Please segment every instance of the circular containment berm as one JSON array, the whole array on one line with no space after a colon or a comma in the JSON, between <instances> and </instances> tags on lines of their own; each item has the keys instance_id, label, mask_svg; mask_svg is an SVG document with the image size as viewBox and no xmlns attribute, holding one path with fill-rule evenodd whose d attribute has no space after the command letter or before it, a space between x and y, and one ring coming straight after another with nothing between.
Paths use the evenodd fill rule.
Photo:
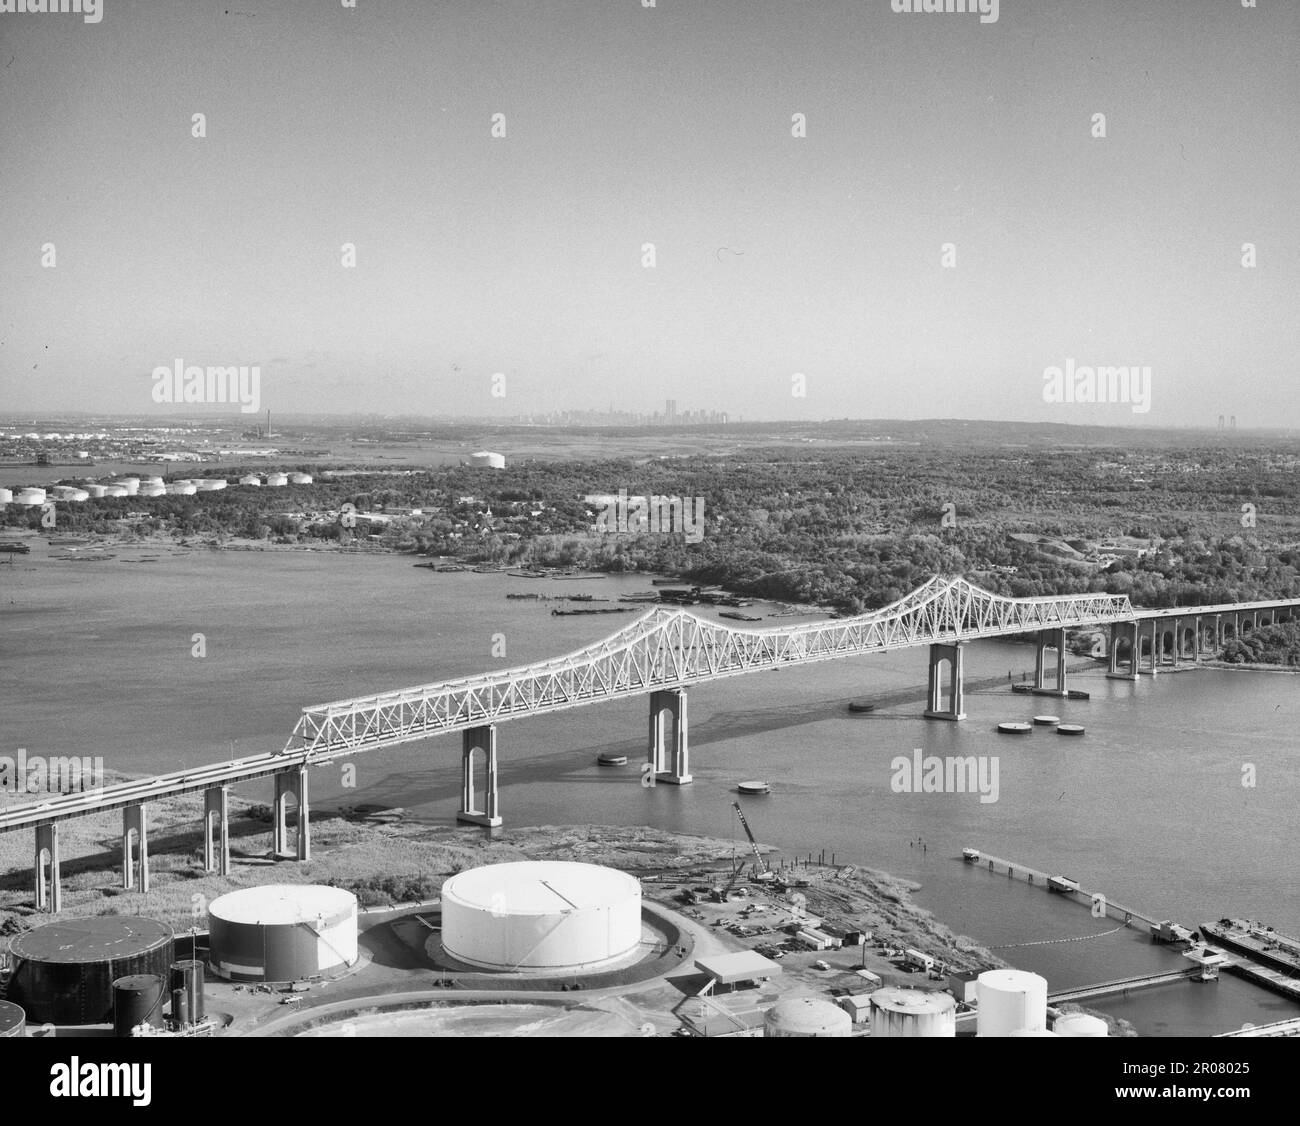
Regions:
<instances>
[{"instance_id":1,"label":"circular containment berm","mask_svg":"<svg viewBox=\"0 0 1300 1126\"><path fill-rule=\"evenodd\" d=\"M852 1019L848 1013L833 1003L818 998L799 997L782 999L765 1012L763 1033L764 1037L788 1038L833 1037L849 1037L852 1033Z\"/></svg>"},{"instance_id":2,"label":"circular containment berm","mask_svg":"<svg viewBox=\"0 0 1300 1126\"><path fill-rule=\"evenodd\" d=\"M8 1000L24 1008L28 1021L64 1025L107 1023L113 1020L114 980L131 975L152 974L164 979L175 954L173 932L167 924L139 917L109 915L53 922L10 939L10 950L14 968L7 994Z\"/></svg>"},{"instance_id":3,"label":"circular containment berm","mask_svg":"<svg viewBox=\"0 0 1300 1126\"><path fill-rule=\"evenodd\" d=\"M290 982L318 975L331 976L341 974L358 960L356 896L343 889L317 885L269 885L240 889L217 898L209 905L210 963L213 973L232 981Z\"/></svg>"},{"instance_id":4,"label":"circular containment berm","mask_svg":"<svg viewBox=\"0 0 1300 1126\"><path fill-rule=\"evenodd\" d=\"M640 881L618 870L591 864L556 861L526 861L485 866L452 875L442 886L442 947L447 955L470 966L503 971L568 972L597 969L636 952L642 936Z\"/></svg>"},{"instance_id":5,"label":"circular containment berm","mask_svg":"<svg viewBox=\"0 0 1300 1126\"><path fill-rule=\"evenodd\" d=\"M955 1037L956 1002L952 996L942 992L892 987L877 990L870 995L872 1038L922 1037L927 1038Z\"/></svg>"}]
</instances>

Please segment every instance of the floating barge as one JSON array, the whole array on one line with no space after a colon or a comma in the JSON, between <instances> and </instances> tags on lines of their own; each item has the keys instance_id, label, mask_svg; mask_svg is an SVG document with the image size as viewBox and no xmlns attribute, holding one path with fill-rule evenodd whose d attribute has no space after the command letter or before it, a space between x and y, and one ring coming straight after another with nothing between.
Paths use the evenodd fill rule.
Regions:
<instances>
[{"instance_id":1,"label":"floating barge","mask_svg":"<svg viewBox=\"0 0 1300 1126\"><path fill-rule=\"evenodd\" d=\"M1028 684L1012 684L1012 691L1016 693L1058 698L1066 698L1076 700L1090 700L1090 693L1080 690L1069 689L1064 697L1057 689L1040 689Z\"/></svg>"},{"instance_id":2,"label":"floating barge","mask_svg":"<svg viewBox=\"0 0 1300 1126\"><path fill-rule=\"evenodd\" d=\"M1199 926L1202 935L1220 945L1273 965L1293 974L1300 975L1300 942L1269 927L1249 921L1224 918L1217 923L1204 923Z\"/></svg>"}]
</instances>

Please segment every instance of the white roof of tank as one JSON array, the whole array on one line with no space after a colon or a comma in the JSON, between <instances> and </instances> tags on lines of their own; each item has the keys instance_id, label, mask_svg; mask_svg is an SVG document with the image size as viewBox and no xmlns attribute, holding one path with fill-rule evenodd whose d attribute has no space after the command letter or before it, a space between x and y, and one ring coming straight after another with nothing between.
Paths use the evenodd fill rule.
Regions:
<instances>
[{"instance_id":1,"label":"white roof of tank","mask_svg":"<svg viewBox=\"0 0 1300 1126\"><path fill-rule=\"evenodd\" d=\"M909 988L891 987L878 990L870 995L872 1003L884 1010L901 1013L939 1013L955 1009L956 1002L952 996L945 992L921 990Z\"/></svg>"},{"instance_id":2,"label":"white roof of tank","mask_svg":"<svg viewBox=\"0 0 1300 1126\"><path fill-rule=\"evenodd\" d=\"M817 998L797 997L783 999L768 1009L765 1015L765 1022L787 1028L821 1029L849 1024L849 1015L833 1002Z\"/></svg>"},{"instance_id":3,"label":"white roof of tank","mask_svg":"<svg viewBox=\"0 0 1300 1126\"><path fill-rule=\"evenodd\" d=\"M355 895L345 890L321 885L267 885L241 889L220 896L209 905L209 914L231 923L276 925L312 921L323 915L334 915L356 905Z\"/></svg>"},{"instance_id":4,"label":"white roof of tank","mask_svg":"<svg viewBox=\"0 0 1300 1126\"><path fill-rule=\"evenodd\" d=\"M623 902L630 896L640 896L640 881L616 869L590 864L561 861L524 861L485 866L453 875L442 885L442 897L470 907L501 911L513 915L539 915L586 909Z\"/></svg>"},{"instance_id":5,"label":"white roof of tank","mask_svg":"<svg viewBox=\"0 0 1300 1126\"><path fill-rule=\"evenodd\" d=\"M1036 973L1012 969L994 969L981 972L977 980L979 985L989 988L1010 992L1039 991L1045 992L1047 985L1046 979Z\"/></svg>"}]
</instances>

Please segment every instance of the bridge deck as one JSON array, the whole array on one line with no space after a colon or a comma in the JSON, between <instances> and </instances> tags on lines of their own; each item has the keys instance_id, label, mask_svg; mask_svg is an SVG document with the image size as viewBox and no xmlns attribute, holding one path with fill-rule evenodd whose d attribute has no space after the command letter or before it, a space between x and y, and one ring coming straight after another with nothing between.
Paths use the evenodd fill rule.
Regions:
<instances>
[{"instance_id":1,"label":"bridge deck","mask_svg":"<svg viewBox=\"0 0 1300 1126\"><path fill-rule=\"evenodd\" d=\"M275 775L299 765L329 762L332 758L514 719L747 673L935 643L951 643L1071 627L1300 605L1300 599L1145 611L1133 608L1126 597L1098 593L1016 599L995 595L959 578L936 576L896 603L857 617L785 627L745 630L705 619L680 609L655 608L616 633L577 652L533 665L305 708L284 750L50 799L0 811L0 833Z\"/></svg>"}]
</instances>

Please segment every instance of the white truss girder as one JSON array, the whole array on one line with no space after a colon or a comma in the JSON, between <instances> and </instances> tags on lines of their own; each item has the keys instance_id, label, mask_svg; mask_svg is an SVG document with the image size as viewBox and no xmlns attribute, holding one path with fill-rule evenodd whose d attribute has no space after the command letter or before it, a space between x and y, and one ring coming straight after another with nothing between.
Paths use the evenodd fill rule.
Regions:
<instances>
[{"instance_id":1,"label":"white truss girder","mask_svg":"<svg viewBox=\"0 0 1300 1126\"><path fill-rule=\"evenodd\" d=\"M741 674L940 642L948 643L1067 626L1081 626L1135 619L1127 596L1092 594L1015 599L992 594L960 578L935 577L894 604L853 618L767 629L739 629L701 618L685 610L656 607L611 636L568 655L527 666L305 708L285 751L308 752L311 760L402 743L477 726Z\"/></svg>"}]
</instances>

